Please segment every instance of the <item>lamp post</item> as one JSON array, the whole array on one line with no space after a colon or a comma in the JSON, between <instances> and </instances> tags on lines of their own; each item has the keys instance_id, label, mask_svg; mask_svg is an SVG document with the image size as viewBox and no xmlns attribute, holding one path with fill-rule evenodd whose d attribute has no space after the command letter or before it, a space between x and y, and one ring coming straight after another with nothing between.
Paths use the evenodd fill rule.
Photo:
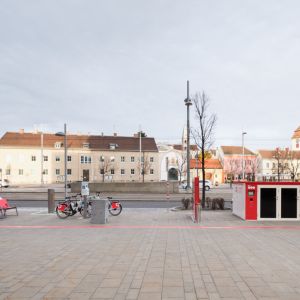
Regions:
<instances>
[{"instance_id":1,"label":"lamp post","mask_svg":"<svg viewBox=\"0 0 300 300\"><path fill-rule=\"evenodd\" d=\"M64 127L64 132L59 132L54 135L59 136L63 136L64 138L64 199L66 199L67 195L67 126L65 122Z\"/></svg>"},{"instance_id":2,"label":"lamp post","mask_svg":"<svg viewBox=\"0 0 300 300\"><path fill-rule=\"evenodd\" d=\"M43 133L41 130L41 185L45 184L44 183L43 176L43 163L44 159L43 150Z\"/></svg>"},{"instance_id":3,"label":"lamp post","mask_svg":"<svg viewBox=\"0 0 300 300\"><path fill-rule=\"evenodd\" d=\"M189 108L192 104L192 102L190 98L189 97L189 81L187 81L187 97L184 101L186 106L187 106L187 189L190 189L190 130L189 113Z\"/></svg>"},{"instance_id":4,"label":"lamp post","mask_svg":"<svg viewBox=\"0 0 300 300\"><path fill-rule=\"evenodd\" d=\"M242 132L242 180L244 180L245 171L244 168L245 170L244 161L244 151L245 153L244 144L244 135L248 133L246 132Z\"/></svg>"}]
</instances>

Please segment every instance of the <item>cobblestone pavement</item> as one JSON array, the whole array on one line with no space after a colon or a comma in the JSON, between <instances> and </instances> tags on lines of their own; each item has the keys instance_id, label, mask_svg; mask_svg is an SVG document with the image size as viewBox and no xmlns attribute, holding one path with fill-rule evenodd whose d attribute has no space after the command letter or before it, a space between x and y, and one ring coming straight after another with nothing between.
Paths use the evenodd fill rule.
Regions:
<instances>
[{"instance_id":1,"label":"cobblestone pavement","mask_svg":"<svg viewBox=\"0 0 300 300\"><path fill-rule=\"evenodd\" d=\"M171 211L164 209L125 209L119 217L109 217L109 223L103 226L93 226L86 220L76 216L61 220L41 209L20 209L20 216L11 216L0 220L0 251L1 255L0 272L0 299L182 299L300 299L300 222L245 222L231 215L229 211L208 211L202 212L200 225L192 223L190 211Z\"/></svg>"}]
</instances>

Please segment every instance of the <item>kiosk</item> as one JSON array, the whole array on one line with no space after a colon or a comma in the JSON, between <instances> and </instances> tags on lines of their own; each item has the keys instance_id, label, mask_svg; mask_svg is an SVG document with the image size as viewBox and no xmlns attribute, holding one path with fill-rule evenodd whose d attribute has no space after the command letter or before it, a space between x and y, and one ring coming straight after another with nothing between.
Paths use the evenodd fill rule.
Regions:
<instances>
[{"instance_id":1,"label":"kiosk","mask_svg":"<svg viewBox=\"0 0 300 300\"><path fill-rule=\"evenodd\" d=\"M233 182L233 214L245 220L300 220L300 182Z\"/></svg>"}]
</instances>

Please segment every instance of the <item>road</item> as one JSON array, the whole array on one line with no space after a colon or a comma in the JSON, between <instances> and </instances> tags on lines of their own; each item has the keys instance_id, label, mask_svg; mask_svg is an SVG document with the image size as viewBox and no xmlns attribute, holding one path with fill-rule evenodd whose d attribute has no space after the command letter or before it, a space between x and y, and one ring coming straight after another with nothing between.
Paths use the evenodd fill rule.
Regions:
<instances>
[{"instance_id":1,"label":"road","mask_svg":"<svg viewBox=\"0 0 300 300\"><path fill-rule=\"evenodd\" d=\"M105 193L101 194L101 197L111 196L115 199L120 200L125 208L168 208L177 206L181 206L181 202L182 198L190 198L192 194L182 191L181 193L168 195L164 194L153 194L149 193L139 194L113 193ZM12 205L16 205L19 207L47 207L47 189L35 188L11 188L9 189L4 189L0 194L3 198L7 198ZM226 204L232 200L232 189L225 187L221 187L215 188L215 187L206 193L206 197L214 198L219 197L224 198ZM62 200L64 195L62 188L55 188L55 194L56 200Z\"/></svg>"}]
</instances>

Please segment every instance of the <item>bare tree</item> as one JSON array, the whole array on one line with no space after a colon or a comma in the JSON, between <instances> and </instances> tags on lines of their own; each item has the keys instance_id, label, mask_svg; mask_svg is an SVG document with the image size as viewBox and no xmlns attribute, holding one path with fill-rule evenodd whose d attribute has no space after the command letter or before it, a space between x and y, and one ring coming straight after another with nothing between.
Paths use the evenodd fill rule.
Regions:
<instances>
[{"instance_id":1,"label":"bare tree","mask_svg":"<svg viewBox=\"0 0 300 300\"><path fill-rule=\"evenodd\" d=\"M240 168L240 163L238 159L230 158L232 159L228 159L226 162L225 170L227 174L227 180L229 177L230 185L230 189L232 186L232 182L236 174Z\"/></svg>"},{"instance_id":2,"label":"bare tree","mask_svg":"<svg viewBox=\"0 0 300 300\"><path fill-rule=\"evenodd\" d=\"M216 124L217 118L215 114L209 114L208 111L209 103L210 101L204 91L202 93L198 93L194 96L193 101L195 108L196 115L196 119L198 122L197 127L192 129L192 134L196 144L200 150L201 157L202 175L202 207L205 208L205 153L211 149L213 142L213 135Z\"/></svg>"},{"instance_id":3,"label":"bare tree","mask_svg":"<svg viewBox=\"0 0 300 300\"><path fill-rule=\"evenodd\" d=\"M102 176L102 182L106 181L105 180L105 176L112 172L111 171L111 170L115 170L114 161L114 159L110 157L102 156L101 155L99 162L99 169L100 173Z\"/></svg>"},{"instance_id":4,"label":"bare tree","mask_svg":"<svg viewBox=\"0 0 300 300\"><path fill-rule=\"evenodd\" d=\"M277 180L280 181L282 175L284 174L288 164L288 149L283 150L279 148L276 148L272 153L272 157L276 162L277 163L273 164L272 171L274 174L277 174Z\"/></svg>"},{"instance_id":5,"label":"bare tree","mask_svg":"<svg viewBox=\"0 0 300 300\"><path fill-rule=\"evenodd\" d=\"M286 168L291 177L292 181L294 181L298 180L298 174L300 171L300 152L298 151L293 151L289 150L287 156L288 154L288 161L287 166Z\"/></svg>"},{"instance_id":6,"label":"bare tree","mask_svg":"<svg viewBox=\"0 0 300 300\"><path fill-rule=\"evenodd\" d=\"M142 176L143 184L145 180L145 176L149 171L151 167L151 163L149 159L148 160L148 155L143 152L141 164L140 163L138 160L138 164L137 168L140 173Z\"/></svg>"},{"instance_id":7,"label":"bare tree","mask_svg":"<svg viewBox=\"0 0 300 300\"><path fill-rule=\"evenodd\" d=\"M177 158L176 162L177 170L178 168L179 178L179 182L181 183L183 175L186 173L186 169L187 157L186 153L183 151L181 151L180 158L181 159Z\"/></svg>"},{"instance_id":8,"label":"bare tree","mask_svg":"<svg viewBox=\"0 0 300 300\"><path fill-rule=\"evenodd\" d=\"M251 160L250 159L249 166L248 164L250 170L251 176L251 180L254 181L256 180L256 176L259 170L261 163L261 158L258 156L256 156L255 159Z\"/></svg>"}]
</instances>

